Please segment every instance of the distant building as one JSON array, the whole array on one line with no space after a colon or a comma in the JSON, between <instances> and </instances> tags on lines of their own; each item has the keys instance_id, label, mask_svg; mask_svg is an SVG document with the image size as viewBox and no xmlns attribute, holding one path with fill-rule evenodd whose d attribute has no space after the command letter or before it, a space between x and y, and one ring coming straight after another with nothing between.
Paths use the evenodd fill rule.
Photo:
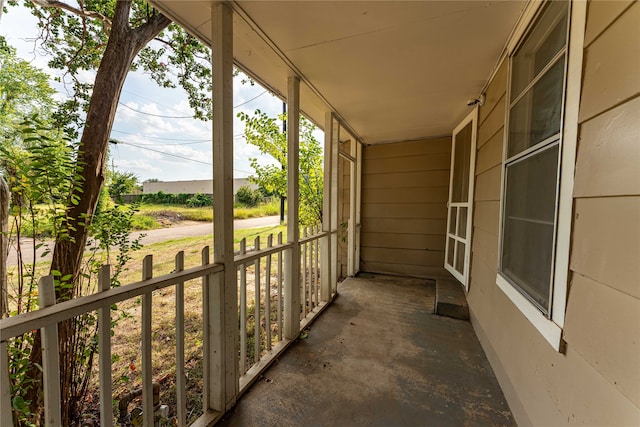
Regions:
<instances>
[{"instance_id":1,"label":"distant building","mask_svg":"<svg viewBox=\"0 0 640 427\"><path fill-rule=\"evenodd\" d=\"M195 194L199 193L204 194L213 194L213 180L209 179L210 180L196 180L174 181L166 181L144 182L143 185L143 194L156 193L161 191L168 194ZM240 187L244 186L248 186L253 189L259 188L256 184L252 183L246 178L235 178L233 184L233 191L235 195Z\"/></svg>"}]
</instances>

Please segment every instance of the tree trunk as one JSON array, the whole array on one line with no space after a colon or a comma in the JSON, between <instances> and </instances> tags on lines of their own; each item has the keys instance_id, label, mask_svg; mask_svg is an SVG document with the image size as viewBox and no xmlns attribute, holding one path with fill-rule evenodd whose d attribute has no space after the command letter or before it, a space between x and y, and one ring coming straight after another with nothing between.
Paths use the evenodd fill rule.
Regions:
<instances>
[{"instance_id":1,"label":"tree trunk","mask_svg":"<svg viewBox=\"0 0 640 427\"><path fill-rule=\"evenodd\" d=\"M59 272L62 276L71 275L74 287L70 289L60 289L56 291L57 302L74 297L82 264L82 259L88 235L88 227L96 208L102 186L105 179L105 167L108 150L108 143L121 91L134 58L143 47L171 22L159 12L152 16L147 23L134 29L129 26L129 16L131 0L121 0L116 3L114 16L108 42L96 76L78 152L76 173L79 183L73 191L72 198L77 199L77 205L69 201L67 207L68 218L66 226L69 235L69 239L57 239L54 248L51 270ZM74 321L67 321L59 324L60 375L61 382L62 418L63 425L70 425L81 415L74 413L80 402L74 402L76 396L70 396L75 364L73 351L74 329ZM32 368L29 376L39 383L41 379L41 372L34 366L41 363L41 351L33 351L32 356ZM37 413L37 388L33 387L27 399L32 400L32 412ZM34 350L41 348L39 333L34 342Z\"/></svg>"},{"instance_id":2,"label":"tree trunk","mask_svg":"<svg viewBox=\"0 0 640 427\"><path fill-rule=\"evenodd\" d=\"M8 294L7 271L7 263L9 243L8 230L10 193L8 186L2 176L0 176L0 318L8 317Z\"/></svg>"}]
</instances>

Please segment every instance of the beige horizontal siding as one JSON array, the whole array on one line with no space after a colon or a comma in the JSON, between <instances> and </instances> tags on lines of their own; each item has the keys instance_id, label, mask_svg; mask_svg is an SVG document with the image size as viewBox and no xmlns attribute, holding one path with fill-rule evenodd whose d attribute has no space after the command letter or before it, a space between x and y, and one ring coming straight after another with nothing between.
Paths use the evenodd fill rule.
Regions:
<instances>
[{"instance_id":1,"label":"beige horizontal siding","mask_svg":"<svg viewBox=\"0 0 640 427\"><path fill-rule=\"evenodd\" d=\"M581 125L575 174L574 197L613 196L635 194L640 194L640 96L588 121Z\"/></svg>"},{"instance_id":2,"label":"beige horizontal siding","mask_svg":"<svg viewBox=\"0 0 640 427\"><path fill-rule=\"evenodd\" d=\"M573 241L570 266L572 270L640 299L640 196L626 197L583 198L575 200L574 227L574 237Z\"/></svg>"},{"instance_id":3,"label":"beige horizontal siding","mask_svg":"<svg viewBox=\"0 0 640 427\"><path fill-rule=\"evenodd\" d=\"M623 15L616 19L587 49L585 57L581 102L580 106L579 121L582 122L616 106L626 100L640 93L640 26L640 3L635 2Z\"/></svg>"},{"instance_id":4,"label":"beige horizontal siding","mask_svg":"<svg viewBox=\"0 0 640 427\"><path fill-rule=\"evenodd\" d=\"M505 100L503 96L496 105L494 109L489 113L482 125L478 129L477 150L489 141L493 137L504 127L505 111Z\"/></svg>"},{"instance_id":5,"label":"beige horizontal siding","mask_svg":"<svg viewBox=\"0 0 640 427\"><path fill-rule=\"evenodd\" d=\"M381 218L367 218L362 224L362 229L363 233L376 233L380 232L404 234L421 233L427 233L444 236L446 229L446 219L417 219ZM363 234L362 238L366 237Z\"/></svg>"},{"instance_id":6,"label":"beige horizontal siding","mask_svg":"<svg viewBox=\"0 0 640 427\"><path fill-rule=\"evenodd\" d=\"M494 77L487 88L484 105L480 108L478 117L479 119L478 124L482 126L486 119L500 103L504 104L504 98L507 81L507 72L506 59L497 71Z\"/></svg>"},{"instance_id":7,"label":"beige horizontal siding","mask_svg":"<svg viewBox=\"0 0 640 427\"><path fill-rule=\"evenodd\" d=\"M475 201L493 201L500 200L501 179L502 173L502 165L496 165L496 166L477 175L476 180L476 184Z\"/></svg>"},{"instance_id":8,"label":"beige horizontal siding","mask_svg":"<svg viewBox=\"0 0 640 427\"><path fill-rule=\"evenodd\" d=\"M618 1L614 0L599 0L595 1L591 0L589 6L585 34L585 46L589 46L599 35L603 33L610 24L625 11L635 1L631 0Z\"/></svg>"},{"instance_id":9,"label":"beige horizontal siding","mask_svg":"<svg viewBox=\"0 0 640 427\"><path fill-rule=\"evenodd\" d=\"M449 137L428 140L369 146L363 148L361 256L361 270L369 272L407 275L422 277L439 277L447 274L443 267L446 224L451 142Z\"/></svg>"},{"instance_id":10,"label":"beige horizontal siding","mask_svg":"<svg viewBox=\"0 0 640 427\"><path fill-rule=\"evenodd\" d=\"M504 142L504 131L502 130L494 134L494 136L490 138L488 142L483 145L477 152L476 165L476 174L479 174L497 165L501 165L502 159L502 154Z\"/></svg>"},{"instance_id":11,"label":"beige horizontal siding","mask_svg":"<svg viewBox=\"0 0 640 427\"><path fill-rule=\"evenodd\" d=\"M443 235L419 234L415 233L407 234L403 234L387 232L381 232L379 233L367 233L361 237L361 245L367 247L387 249L408 249L434 251L443 251L445 248L445 239Z\"/></svg>"},{"instance_id":12,"label":"beige horizontal siding","mask_svg":"<svg viewBox=\"0 0 640 427\"><path fill-rule=\"evenodd\" d=\"M363 175L362 184L362 189L373 188L388 188L392 189L432 187L440 187L449 185L449 170L438 170L436 171L423 171L388 173L371 173Z\"/></svg>"},{"instance_id":13,"label":"beige horizontal siding","mask_svg":"<svg viewBox=\"0 0 640 427\"><path fill-rule=\"evenodd\" d=\"M428 139L404 142L402 144L402 149L398 151L397 144L383 144L368 146L366 150L367 152L366 159L369 160L394 158L395 157L409 157L417 155L440 154L450 153L451 149L451 137Z\"/></svg>"}]
</instances>

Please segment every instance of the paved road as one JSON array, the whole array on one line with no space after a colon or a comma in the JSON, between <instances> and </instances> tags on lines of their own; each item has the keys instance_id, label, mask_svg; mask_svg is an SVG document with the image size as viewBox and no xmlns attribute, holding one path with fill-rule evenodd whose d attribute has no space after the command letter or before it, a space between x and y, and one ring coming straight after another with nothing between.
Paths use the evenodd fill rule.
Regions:
<instances>
[{"instance_id":1,"label":"paved road","mask_svg":"<svg viewBox=\"0 0 640 427\"><path fill-rule=\"evenodd\" d=\"M200 224L173 227L132 233L132 237L136 237L140 234L146 234L141 240L143 245L147 245L164 241L213 234L213 223L198 223ZM238 220L234 220L234 229L243 229L269 226L279 224L279 216L267 216L269 217L253 218ZM53 251L53 241L43 241L44 245L38 250L36 256L39 261L51 260L52 253L42 256L48 246ZM7 265L12 266L17 264L17 257L15 246L11 245ZM29 263L33 261L33 251L28 249L23 251L23 261ZM23 248L30 248L33 243L33 239L23 238L21 242Z\"/></svg>"}]
</instances>

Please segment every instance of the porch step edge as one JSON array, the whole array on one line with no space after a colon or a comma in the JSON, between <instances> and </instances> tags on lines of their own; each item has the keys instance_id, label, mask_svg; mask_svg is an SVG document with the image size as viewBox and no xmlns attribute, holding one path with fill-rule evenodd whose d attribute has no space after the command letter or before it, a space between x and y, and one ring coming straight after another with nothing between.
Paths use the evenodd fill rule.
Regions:
<instances>
[{"instance_id":1,"label":"porch step edge","mask_svg":"<svg viewBox=\"0 0 640 427\"><path fill-rule=\"evenodd\" d=\"M438 278L436 281L436 291L435 314L456 319L469 321L470 318L468 305L462 285L455 280L446 278Z\"/></svg>"}]
</instances>

